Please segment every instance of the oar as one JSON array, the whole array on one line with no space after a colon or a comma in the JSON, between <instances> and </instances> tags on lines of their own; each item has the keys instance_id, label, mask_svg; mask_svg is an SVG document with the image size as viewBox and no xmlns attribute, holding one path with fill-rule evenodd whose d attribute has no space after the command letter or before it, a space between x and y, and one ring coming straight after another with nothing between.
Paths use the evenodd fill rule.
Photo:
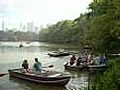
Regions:
<instances>
[{"instance_id":1,"label":"oar","mask_svg":"<svg viewBox=\"0 0 120 90\"><path fill-rule=\"evenodd\" d=\"M46 67L41 67L44 68L50 68L54 66L55 65L50 65Z\"/></svg>"},{"instance_id":2,"label":"oar","mask_svg":"<svg viewBox=\"0 0 120 90\"><path fill-rule=\"evenodd\" d=\"M50 68L54 66L55 65L49 65L48 67Z\"/></svg>"},{"instance_id":3,"label":"oar","mask_svg":"<svg viewBox=\"0 0 120 90\"><path fill-rule=\"evenodd\" d=\"M0 73L0 77L7 75L9 74L7 73Z\"/></svg>"},{"instance_id":4,"label":"oar","mask_svg":"<svg viewBox=\"0 0 120 90\"><path fill-rule=\"evenodd\" d=\"M50 65L46 67L41 67L44 68L51 68L55 65ZM42 69L42 71L48 71L43 69Z\"/></svg>"}]
</instances>

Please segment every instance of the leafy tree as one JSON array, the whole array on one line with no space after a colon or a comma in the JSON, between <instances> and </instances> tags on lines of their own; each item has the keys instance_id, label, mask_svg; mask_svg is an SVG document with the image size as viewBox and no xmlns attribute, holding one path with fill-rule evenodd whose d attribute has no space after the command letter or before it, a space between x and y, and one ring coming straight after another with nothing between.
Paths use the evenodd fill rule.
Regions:
<instances>
[{"instance_id":1,"label":"leafy tree","mask_svg":"<svg viewBox=\"0 0 120 90\"><path fill-rule=\"evenodd\" d=\"M94 44L94 46L97 48L95 49L102 50L109 50L111 52L115 51L120 50L120 37L119 39L120 35L120 10L119 6L120 8L119 0L97 0L93 2L90 6L90 7L92 10L92 14L93 16L90 27L92 36L91 36L92 38L91 39ZM96 2L97 1L99 2Z\"/></svg>"}]
</instances>

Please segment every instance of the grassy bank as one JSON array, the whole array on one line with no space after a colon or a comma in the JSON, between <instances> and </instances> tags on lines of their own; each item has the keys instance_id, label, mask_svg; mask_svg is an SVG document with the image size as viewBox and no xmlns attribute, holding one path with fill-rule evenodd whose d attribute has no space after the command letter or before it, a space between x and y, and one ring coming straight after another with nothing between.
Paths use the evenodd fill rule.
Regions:
<instances>
[{"instance_id":1,"label":"grassy bank","mask_svg":"<svg viewBox=\"0 0 120 90\"><path fill-rule=\"evenodd\" d=\"M110 59L107 69L102 73L96 73L94 76L96 77L93 77L93 85L91 90L120 90L120 57L116 58L115 58L111 60Z\"/></svg>"}]
</instances>

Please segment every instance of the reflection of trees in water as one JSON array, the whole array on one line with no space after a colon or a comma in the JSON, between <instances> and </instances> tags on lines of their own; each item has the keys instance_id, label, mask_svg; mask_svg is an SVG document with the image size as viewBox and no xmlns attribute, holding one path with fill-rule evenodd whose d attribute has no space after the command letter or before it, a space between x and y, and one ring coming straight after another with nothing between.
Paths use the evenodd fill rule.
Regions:
<instances>
[{"instance_id":1,"label":"reflection of trees in water","mask_svg":"<svg viewBox=\"0 0 120 90\"><path fill-rule=\"evenodd\" d=\"M64 87L58 86L53 86L42 84L40 84L36 83L23 80L15 78L10 77L10 81L13 83L15 83L19 84L20 88L22 88L22 90L68 90Z\"/></svg>"},{"instance_id":2,"label":"reflection of trees in water","mask_svg":"<svg viewBox=\"0 0 120 90\"><path fill-rule=\"evenodd\" d=\"M73 90L85 90L87 88L88 82L88 72L84 71L76 71L78 70L74 71L66 70L66 71L71 73L72 77L72 78L70 82L67 86L68 89Z\"/></svg>"},{"instance_id":3,"label":"reflection of trees in water","mask_svg":"<svg viewBox=\"0 0 120 90\"><path fill-rule=\"evenodd\" d=\"M88 72L83 70L84 71L80 70L82 71L78 70L73 71L71 70L65 70L65 72L67 72L71 73L71 74L73 78L77 78L88 77Z\"/></svg>"}]
</instances>

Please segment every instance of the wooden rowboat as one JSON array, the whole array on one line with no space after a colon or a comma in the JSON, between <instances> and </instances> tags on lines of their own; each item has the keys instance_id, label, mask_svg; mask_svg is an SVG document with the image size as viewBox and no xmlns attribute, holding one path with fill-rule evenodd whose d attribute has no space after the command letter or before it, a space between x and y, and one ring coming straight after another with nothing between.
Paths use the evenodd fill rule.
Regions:
<instances>
[{"instance_id":1,"label":"wooden rowboat","mask_svg":"<svg viewBox=\"0 0 120 90\"><path fill-rule=\"evenodd\" d=\"M103 70L107 67L106 66L105 64L100 64L102 65L89 65L87 66L88 70L94 71Z\"/></svg>"},{"instance_id":2,"label":"wooden rowboat","mask_svg":"<svg viewBox=\"0 0 120 90\"><path fill-rule=\"evenodd\" d=\"M48 72L36 74L34 73L23 73L22 74L21 69L11 69L13 70L8 70L9 72L10 77L13 77L25 80L38 83L41 84L54 85L58 85L63 86L67 84L70 80L71 79L71 75L70 74L66 74L55 72Z\"/></svg>"},{"instance_id":3,"label":"wooden rowboat","mask_svg":"<svg viewBox=\"0 0 120 90\"><path fill-rule=\"evenodd\" d=\"M81 65L79 66L66 64L64 66L66 70L103 70L107 67L106 66L105 64L99 65Z\"/></svg>"},{"instance_id":4,"label":"wooden rowboat","mask_svg":"<svg viewBox=\"0 0 120 90\"><path fill-rule=\"evenodd\" d=\"M78 70L87 70L87 66L81 66L83 65L77 66L65 65L64 66L66 70L72 70L74 71L75 69L75 71Z\"/></svg>"},{"instance_id":5,"label":"wooden rowboat","mask_svg":"<svg viewBox=\"0 0 120 90\"><path fill-rule=\"evenodd\" d=\"M51 52L53 53L48 53L49 56L54 57L67 56L71 54L68 52Z\"/></svg>"}]
</instances>

